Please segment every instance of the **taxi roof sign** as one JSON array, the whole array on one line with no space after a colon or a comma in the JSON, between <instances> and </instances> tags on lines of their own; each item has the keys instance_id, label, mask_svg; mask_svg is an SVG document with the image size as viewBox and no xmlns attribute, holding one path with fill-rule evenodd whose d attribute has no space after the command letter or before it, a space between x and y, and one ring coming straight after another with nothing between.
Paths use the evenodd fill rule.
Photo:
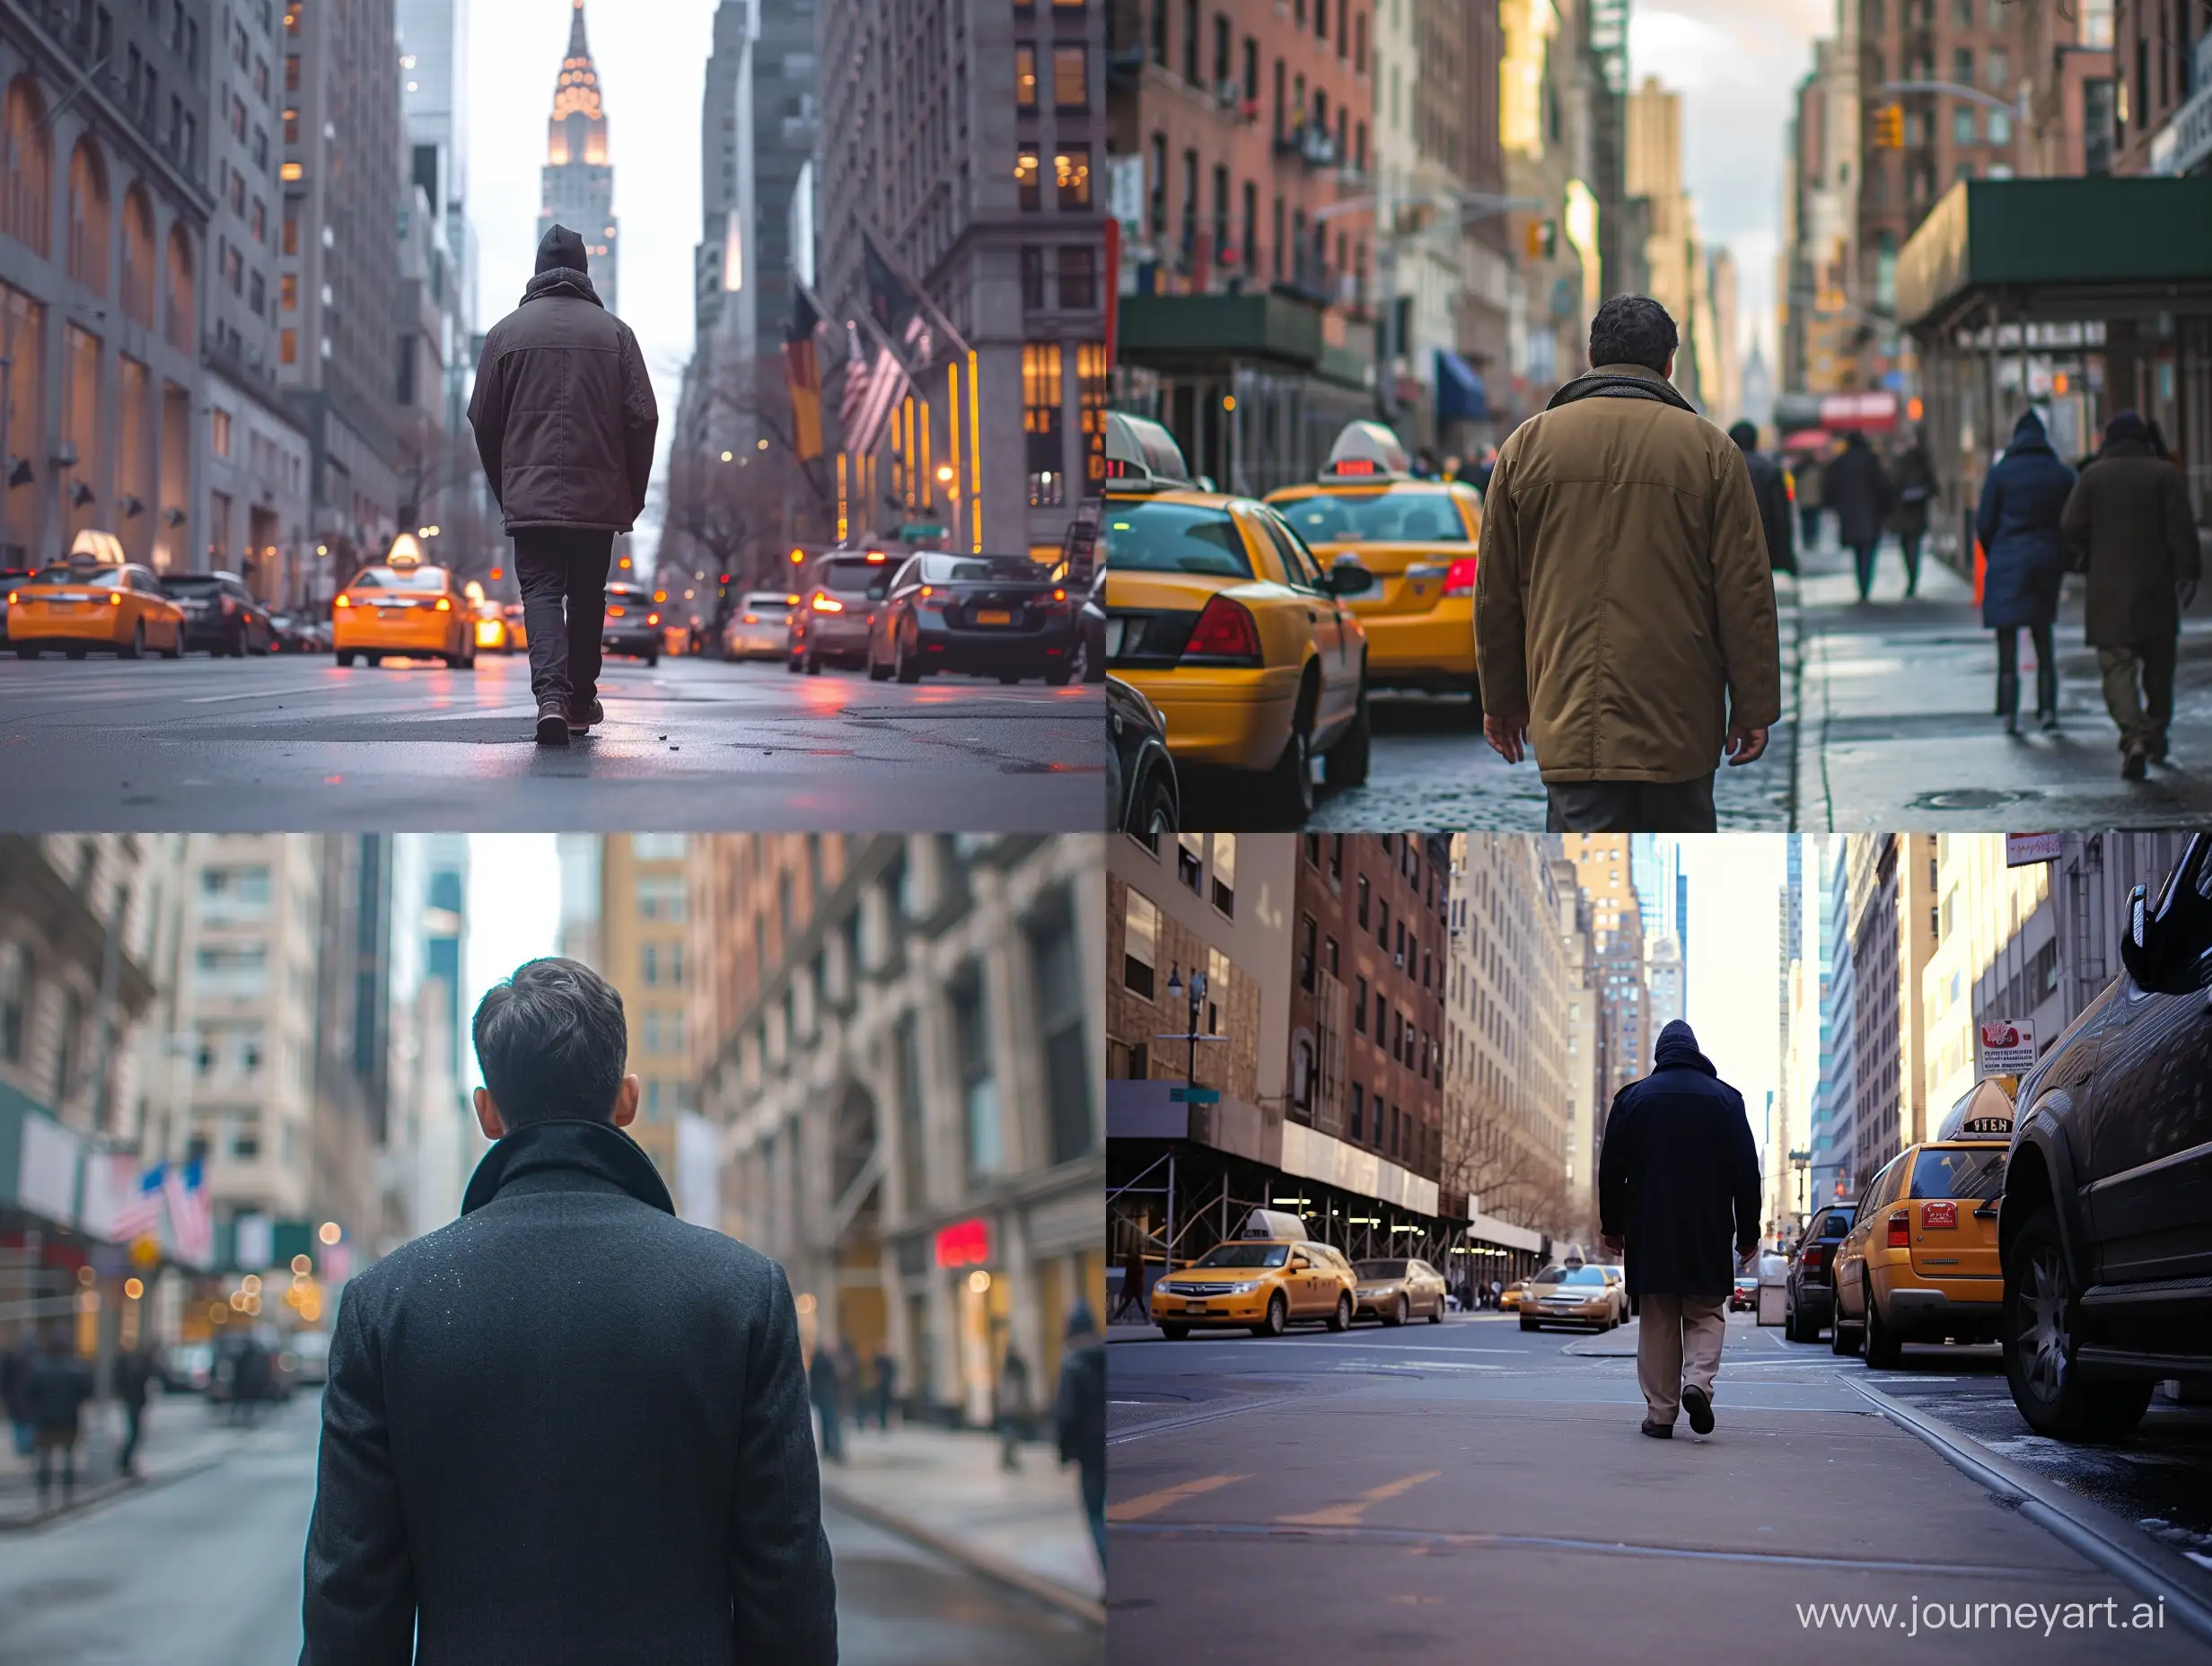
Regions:
<instances>
[{"instance_id":1,"label":"taxi roof sign","mask_svg":"<svg viewBox=\"0 0 2212 1666\"><path fill-rule=\"evenodd\" d=\"M408 532L401 532L395 538L386 558L385 565L395 569L406 569L421 566L423 561L423 549L416 536Z\"/></svg>"},{"instance_id":2,"label":"taxi roof sign","mask_svg":"<svg viewBox=\"0 0 2212 1666\"><path fill-rule=\"evenodd\" d=\"M113 533L87 527L77 533L67 554L67 565L78 566L118 566L126 565L126 557L119 539Z\"/></svg>"},{"instance_id":3,"label":"taxi roof sign","mask_svg":"<svg viewBox=\"0 0 2212 1666\"><path fill-rule=\"evenodd\" d=\"M1323 473L1324 478L1402 478L1410 473L1407 455L1396 434L1384 424L1372 419L1358 419L1347 424L1332 445Z\"/></svg>"},{"instance_id":4,"label":"taxi roof sign","mask_svg":"<svg viewBox=\"0 0 2212 1666\"><path fill-rule=\"evenodd\" d=\"M1955 1103L1943 1121L1936 1136L1939 1142L1979 1138L2011 1138L2016 1114L2013 1092L2015 1077L1986 1076Z\"/></svg>"},{"instance_id":5,"label":"taxi roof sign","mask_svg":"<svg viewBox=\"0 0 2212 1666\"><path fill-rule=\"evenodd\" d=\"M1305 1241L1309 1235L1303 1219L1295 1214L1257 1206L1251 1212L1243 1224L1240 1236L1247 1240L1286 1241Z\"/></svg>"},{"instance_id":6,"label":"taxi roof sign","mask_svg":"<svg viewBox=\"0 0 2212 1666\"><path fill-rule=\"evenodd\" d=\"M1106 415L1105 439L1106 474L1115 489L1128 491L1192 486L1193 480L1179 444L1166 427L1152 418L1110 410Z\"/></svg>"}]
</instances>

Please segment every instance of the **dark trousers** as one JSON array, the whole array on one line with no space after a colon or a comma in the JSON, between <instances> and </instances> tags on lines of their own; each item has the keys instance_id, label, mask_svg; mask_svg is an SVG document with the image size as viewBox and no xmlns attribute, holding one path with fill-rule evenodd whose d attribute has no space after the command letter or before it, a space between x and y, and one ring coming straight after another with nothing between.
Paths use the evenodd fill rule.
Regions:
<instances>
[{"instance_id":1,"label":"dark trousers","mask_svg":"<svg viewBox=\"0 0 2212 1666\"><path fill-rule=\"evenodd\" d=\"M135 1456L141 1437L144 1405L126 1402L124 1407L126 1421L125 1437L118 1454L118 1469L127 1475L132 1471Z\"/></svg>"},{"instance_id":2,"label":"dark trousers","mask_svg":"<svg viewBox=\"0 0 2212 1666\"><path fill-rule=\"evenodd\" d=\"M1548 784L1548 832L1713 832L1717 829L1712 774L1683 782L1593 781Z\"/></svg>"},{"instance_id":3,"label":"dark trousers","mask_svg":"<svg viewBox=\"0 0 2212 1666\"><path fill-rule=\"evenodd\" d=\"M1998 715L2011 716L2018 713L2020 690L2019 636L2023 627L2028 633L2034 650L2037 670L2037 709L2039 713L2057 710L2058 683L2051 624L2041 624L2018 627L1997 627L1996 631L1998 653Z\"/></svg>"},{"instance_id":4,"label":"dark trousers","mask_svg":"<svg viewBox=\"0 0 2212 1666\"><path fill-rule=\"evenodd\" d=\"M2121 750L2129 750L2138 743L2152 755L2163 755L2172 713L2177 638L2168 637L2125 646L2101 646L2098 650L2104 697L2110 715L2120 729Z\"/></svg>"},{"instance_id":5,"label":"dark trousers","mask_svg":"<svg viewBox=\"0 0 2212 1666\"><path fill-rule=\"evenodd\" d=\"M1859 600L1863 601L1869 598L1874 579L1878 547L1877 542L1859 542L1852 545L1856 585Z\"/></svg>"},{"instance_id":6,"label":"dark trousers","mask_svg":"<svg viewBox=\"0 0 2212 1666\"><path fill-rule=\"evenodd\" d=\"M531 665L531 692L536 702L556 701L584 714L596 697L604 624L605 591L614 534L611 530L584 529L519 530L514 536L517 578L522 591Z\"/></svg>"},{"instance_id":7,"label":"dark trousers","mask_svg":"<svg viewBox=\"0 0 2212 1666\"><path fill-rule=\"evenodd\" d=\"M1916 595L1925 532L1914 531L1899 533L1899 541L1907 575L1906 596L1910 597Z\"/></svg>"},{"instance_id":8,"label":"dark trousers","mask_svg":"<svg viewBox=\"0 0 2212 1666\"><path fill-rule=\"evenodd\" d=\"M1818 545L1821 509L1818 504L1800 504L1798 507L1802 541L1809 550Z\"/></svg>"}]
</instances>

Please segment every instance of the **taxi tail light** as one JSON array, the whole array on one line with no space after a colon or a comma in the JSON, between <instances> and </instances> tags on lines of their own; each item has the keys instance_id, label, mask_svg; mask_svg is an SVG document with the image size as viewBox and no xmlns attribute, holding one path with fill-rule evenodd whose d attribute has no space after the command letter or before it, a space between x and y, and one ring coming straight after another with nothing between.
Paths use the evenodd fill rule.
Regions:
<instances>
[{"instance_id":1,"label":"taxi tail light","mask_svg":"<svg viewBox=\"0 0 2212 1666\"><path fill-rule=\"evenodd\" d=\"M1217 594L1209 599L1195 624L1183 650L1185 657L1198 656L1257 664L1261 661L1261 646L1255 621L1249 609L1231 598Z\"/></svg>"},{"instance_id":2,"label":"taxi tail light","mask_svg":"<svg viewBox=\"0 0 2212 1666\"><path fill-rule=\"evenodd\" d=\"M1909 1215L1908 1211L1900 1210L1892 1214L1887 1221L1885 1246L1889 1248L1909 1248Z\"/></svg>"},{"instance_id":3,"label":"taxi tail light","mask_svg":"<svg viewBox=\"0 0 2212 1666\"><path fill-rule=\"evenodd\" d=\"M759 623L758 615L749 612L742 615L742 622L748 625Z\"/></svg>"},{"instance_id":4,"label":"taxi tail light","mask_svg":"<svg viewBox=\"0 0 2212 1666\"><path fill-rule=\"evenodd\" d=\"M451 611L451 601L444 597L441 597L436 600L435 609L442 612Z\"/></svg>"},{"instance_id":5,"label":"taxi tail light","mask_svg":"<svg viewBox=\"0 0 2212 1666\"><path fill-rule=\"evenodd\" d=\"M610 606L606 610L607 617L613 618L624 617L626 612L625 609L619 606Z\"/></svg>"},{"instance_id":6,"label":"taxi tail light","mask_svg":"<svg viewBox=\"0 0 2212 1666\"><path fill-rule=\"evenodd\" d=\"M845 610L844 604L832 597L818 592L811 600L810 606L813 610L827 613L841 612Z\"/></svg>"},{"instance_id":7,"label":"taxi tail light","mask_svg":"<svg viewBox=\"0 0 2212 1666\"><path fill-rule=\"evenodd\" d=\"M1470 597L1475 593L1477 567L1477 560L1471 557L1452 560L1446 574L1444 593L1446 597Z\"/></svg>"},{"instance_id":8,"label":"taxi tail light","mask_svg":"<svg viewBox=\"0 0 2212 1666\"><path fill-rule=\"evenodd\" d=\"M1941 1229L1954 1229L1958 1226L1956 1201L1942 1201L1925 1203L1921 1213L1922 1230Z\"/></svg>"},{"instance_id":9,"label":"taxi tail light","mask_svg":"<svg viewBox=\"0 0 2212 1666\"><path fill-rule=\"evenodd\" d=\"M649 626L658 625L661 621L659 613L648 614L647 622Z\"/></svg>"}]
</instances>

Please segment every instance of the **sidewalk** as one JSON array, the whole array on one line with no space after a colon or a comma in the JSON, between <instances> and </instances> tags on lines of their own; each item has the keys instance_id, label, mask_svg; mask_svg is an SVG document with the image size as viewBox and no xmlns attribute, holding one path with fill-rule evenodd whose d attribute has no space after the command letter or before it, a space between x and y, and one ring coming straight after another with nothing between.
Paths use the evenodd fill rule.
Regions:
<instances>
[{"instance_id":1,"label":"sidewalk","mask_svg":"<svg viewBox=\"0 0 2212 1666\"><path fill-rule=\"evenodd\" d=\"M846 1430L846 1461L821 1465L824 1496L833 1504L1094 1625L1104 1626L1103 1582L1082 1504L1077 1470L1060 1467L1049 1445L1030 1442L1021 1448L1021 1471L1002 1472L996 1434L910 1425L890 1432Z\"/></svg>"},{"instance_id":2,"label":"sidewalk","mask_svg":"<svg viewBox=\"0 0 2212 1666\"><path fill-rule=\"evenodd\" d=\"M199 1396L180 1394L150 1400L145 1417L136 1477L121 1477L116 1466L124 1428L120 1407L113 1401L94 1402L84 1409L85 1434L75 1453L76 1486L65 1494L57 1460L52 1488L42 1501L35 1485L36 1459L18 1457L11 1436L0 1439L0 1531L33 1528L128 1490L163 1484L202 1470L232 1451L253 1430L232 1426L223 1416L211 1414ZM274 1408L264 1408L263 1420L274 1415Z\"/></svg>"}]
</instances>

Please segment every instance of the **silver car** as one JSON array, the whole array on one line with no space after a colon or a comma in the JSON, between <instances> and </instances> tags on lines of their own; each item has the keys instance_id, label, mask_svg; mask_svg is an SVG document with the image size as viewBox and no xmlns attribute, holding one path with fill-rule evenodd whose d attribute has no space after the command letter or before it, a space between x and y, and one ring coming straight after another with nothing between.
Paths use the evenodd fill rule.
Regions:
<instances>
[{"instance_id":1,"label":"silver car","mask_svg":"<svg viewBox=\"0 0 2212 1666\"><path fill-rule=\"evenodd\" d=\"M799 598L783 592L758 591L747 592L724 626L722 656L728 661L784 658L788 644L788 611Z\"/></svg>"}]
</instances>

